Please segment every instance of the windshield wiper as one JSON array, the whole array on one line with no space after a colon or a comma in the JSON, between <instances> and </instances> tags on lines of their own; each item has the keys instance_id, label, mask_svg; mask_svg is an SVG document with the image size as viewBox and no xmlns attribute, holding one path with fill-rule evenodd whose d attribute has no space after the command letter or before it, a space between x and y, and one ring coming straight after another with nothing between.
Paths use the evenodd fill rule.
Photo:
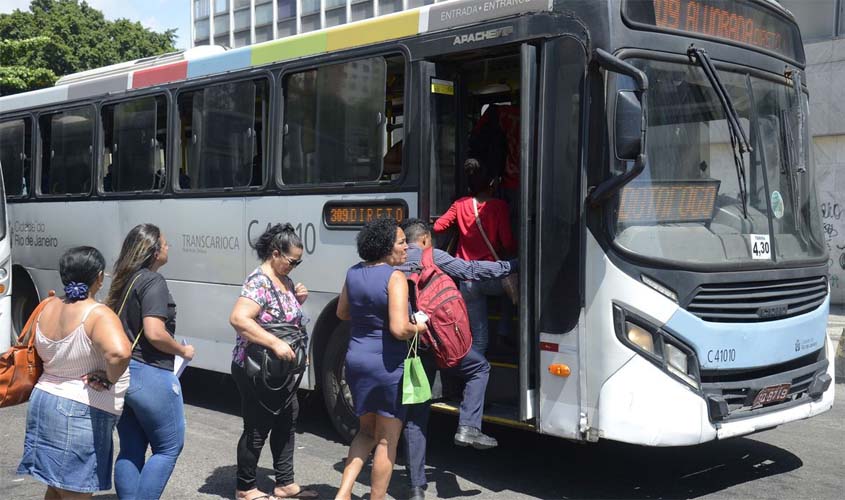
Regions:
<instances>
[{"instance_id":1,"label":"windshield wiper","mask_svg":"<svg viewBox=\"0 0 845 500\"><path fill-rule=\"evenodd\" d=\"M691 46L687 52L690 59L698 62L711 84L720 102L726 117L738 181L739 195L744 217L748 219L747 204L747 184L743 154L753 151L745 132L740 125L738 113L712 62L704 49Z\"/></svg>"},{"instance_id":2,"label":"windshield wiper","mask_svg":"<svg viewBox=\"0 0 845 500\"><path fill-rule=\"evenodd\" d=\"M801 89L802 83L800 71L796 69L789 76L793 85L795 104L794 118L796 122L794 133L793 128L789 126L790 121L790 111L782 110L780 118L781 126L780 132L782 137L781 141L784 149L783 172L788 180L788 186L790 191L792 208L797 233L801 235L802 241L807 242L801 227L800 209L802 202L801 190L798 177L807 171L805 159L803 97Z\"/></svg>"},{"instance_id":3,"label":"windshield wiper","mask_svg":"<svg viewBox=\"0 0 845 500\"><path fill-rule=\"evenodd\" d=\"M801 72L796 69L791 72L790 78L792 79L796 111L796 119L797 131L795 135L798 140L790 142L797 142L798 146L795 159L795 173L806 173L806 167L804 149L804 119L803 106L802 81ZM789 138L791 141L794 137L790 134Z\"/></svg>"}]
</instances>

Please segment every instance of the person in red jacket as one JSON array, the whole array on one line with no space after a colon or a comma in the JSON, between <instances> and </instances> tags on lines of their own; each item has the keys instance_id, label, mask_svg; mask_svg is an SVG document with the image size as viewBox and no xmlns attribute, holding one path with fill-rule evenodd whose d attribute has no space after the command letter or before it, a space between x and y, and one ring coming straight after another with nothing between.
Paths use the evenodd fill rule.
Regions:
<instances>
[{"instance_id":1,"label":"person in red jacket","mask_svg":"<svg viewBox=\"0 0 845 500\"><path fill-rule=\"evenodd\" d=\"M486 170L476 159L471 158L465 161L464 168L471 195L457 199L450 207L434 224L434 232L442 232L457 224L459 234L456 257L465 260L495 261L517 255L517 245L510 228L508 204L504 201L493 197L498 181L496 177ZM505 296L500 279L485 281L463 281L459 284L467 306L473 338L473 349L483 354L486 352L489 340L488 327L487 296ZM502 311L498 332L503 337L507 335L511 312L509 307ZM511 303L505 298L501 304Z\"/></svg>"}]
</instances>

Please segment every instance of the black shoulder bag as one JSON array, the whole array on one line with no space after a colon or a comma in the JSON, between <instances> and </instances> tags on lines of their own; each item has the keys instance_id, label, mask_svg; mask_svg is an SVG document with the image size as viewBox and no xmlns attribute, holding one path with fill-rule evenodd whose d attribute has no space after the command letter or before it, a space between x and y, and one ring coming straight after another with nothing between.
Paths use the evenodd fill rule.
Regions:
<instances>
[{"instance_id":1,"label":"black shoulder bag","mask_svg":"<svg viewBox=\"0 0 845 500\"><path fill-rule=\"evenodd\" d=\"M264 408L274 414L278 414L287 404L293 396L306 370L308 337L305 327L286 322L279 322L260 325L265 330L288 344L295 354L295 361L280 360L271 349L258 343L250 342L245 349L244 369L248 377L252 379L256 389L262 388L272 392L277 392L291 386L294 377L297 377L287 401L277 410L271 410L258 398ZM283 304L275 284L270 280L273 292L280 306Z\"/></svg>"}]
</instances>

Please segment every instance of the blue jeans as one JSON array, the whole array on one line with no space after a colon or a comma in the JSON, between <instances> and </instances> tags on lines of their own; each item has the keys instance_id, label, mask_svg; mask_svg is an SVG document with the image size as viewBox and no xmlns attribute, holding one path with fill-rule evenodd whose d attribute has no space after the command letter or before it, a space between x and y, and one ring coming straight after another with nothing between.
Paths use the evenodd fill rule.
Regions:
<instances>
[{"instance_id":1,"label":"blue jeans","mask_svg":"<svg viewBox=\"0 0 845 500\"><path fill-rule=\"evenodd\" d=\"M147 500L160 498L174 468L177 459L184 445L185 423L181 385L172 371L151 366L133 359L130 363L130 386L126 394L124 411L117 425L120 442L120 451L115 466L115 487L119 498L123 500ZM152 455L145 464L145 456L148 445L152 450Z\"/></svg>"},{"instance_id":2,"label":"blue jeans","mask_svg":"<svg viewBox=\"0 0 845 500\"><path fill-rule=\"evenodd\" d=\"M472 344L472 349L485 355L489 342L488 296L500 296L500 318L498 322L497 334L504 337L508 335L511 318L513 314L512 304L505 293L500 279L480 281L460 281L460 289L467 307L471 331L473 339Z\"/></svg>"}]
</instances>

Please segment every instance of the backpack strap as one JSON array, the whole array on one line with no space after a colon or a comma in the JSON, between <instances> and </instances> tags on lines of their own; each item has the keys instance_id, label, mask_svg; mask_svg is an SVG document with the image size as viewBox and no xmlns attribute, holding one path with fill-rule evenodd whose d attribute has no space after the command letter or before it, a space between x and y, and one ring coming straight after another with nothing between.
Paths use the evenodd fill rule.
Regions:
<instances>
[{"instance_id":1,"label":"backpack strap","mask_svg":"<svg viewBox=\"0 0 845 500\"><path fill-rule=\"evenodd\" d=\"M419 286L422 288L426 286L432 278L439 268L436 265L434 261L434 251L433 247L429 247L423 250L421 258L422 270L420 273L419 282Z\"/></svg>"},{"instance_id":2,"label":"backpack strap","mask_svg":"<svg viewBox=\"0 0 845 500\"><path fill-rule=\"evenodd\" d=\"M483 227L480 217L478 209L478 205L477 201L474 196L472 199L475 219L476 224L488 248L491 252L495 260L500 260L498 255L490 241Z\"/></svg>"}]
</instances>

